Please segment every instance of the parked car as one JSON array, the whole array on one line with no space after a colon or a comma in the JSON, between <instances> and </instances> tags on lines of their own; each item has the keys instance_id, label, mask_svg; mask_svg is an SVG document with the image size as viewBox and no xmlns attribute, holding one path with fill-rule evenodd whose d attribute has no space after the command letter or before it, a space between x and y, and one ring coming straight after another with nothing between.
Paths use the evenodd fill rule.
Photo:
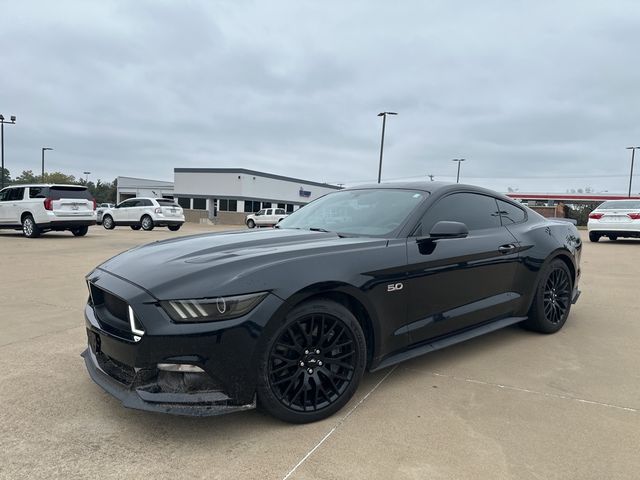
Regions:
<instances>
[{"instance_id":1,"label":"parked car","mask_svg":"<svg viewBox=\"0 0 640 480\"><path fill-rule=\"evenodd\" d=\"M265 226L273 226L279 223L283 219L287 217L285 209L277 208L270 208L266 209L262 209L254 214L251 214L246 217L246 225L250 228Z\"/></svg>"},{"instance_id":2,"label":"parked car","mask_svg":"<svg viewBox=\"0 0 640 480\"><path fill-rule=\"evenodd\" d=\"M621 237L627 237L640 238L640 200L609 200L598 206L594 211L590 213L587 225L590 241L597 242L601 237L606 236L611 240L614 241Z\"/></svg>"},{"instance_id":3,"label":"parked car","mask_svg":"<svg viewBox=\"0 0 640 480\"><path fill-rule=\"evenodd\" d=\"M24 235L29 238L34 238L47 231L71 231L74 236L83 236L87 234L89 226L96 224L95 201L89 192L86 186L75 185L33 184L31 185L20 185L8 187L0 191L0 228L22 230Z\"/></svg>"},{"instance_id":4,"label":"parked car","mask_svg":"<svg viewBox=\"0 0 640 480\"><path fill-rule=\"evenodd\" d=\"M105 210L108 209L114 208L115 204L111 203L102 203L98 205L97 204L96 215L96 223L100 225L102 222L102 217Z\"/></svg>"},{"instance_id":5,"label":"parked car","mask_svg":"<svg viewBox=\"0 0 640 480\"><path fill-rule=\"evenodd\" d=\"M163 198L151 198L138 197L125 200L111 209L105 209L102 215L102 224L105 229L110 230L118 226L129 226L134 230L152 230L156 227L167 227L172 231L176 231L180 229L185 220L183 209L172 200Z\"/></svg>"},{"instance_id":6,"label":"parked car","mask_svg":"<svg viewBox=\"0 0 640 480\"><path fill-rule=\"evenodd\" d=\"M85 312L89 347L82 353L91 378L127 407L183 415L214 415L259 406L276 417L296 424L320 420L340 410L354 394L365 369L372 371L517 323L544 334L561 330L579 293L581 238L574 224L549 220L493 191L467 185L426 182L365 186L328 193L282 220L277 229L204 234L157 242L130 250L103 263L87 276L90 296ZM327 221L336 206L341 206L343 223Z\"/></svg>"}]
</instances>

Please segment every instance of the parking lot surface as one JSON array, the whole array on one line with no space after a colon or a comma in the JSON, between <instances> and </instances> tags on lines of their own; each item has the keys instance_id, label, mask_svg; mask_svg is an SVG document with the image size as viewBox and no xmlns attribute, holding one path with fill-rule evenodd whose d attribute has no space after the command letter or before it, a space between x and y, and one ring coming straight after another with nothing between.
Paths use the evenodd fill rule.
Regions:
<instances>
[{"instance_id":1,"label":"parking lot surface","mask_svg":"<svg viewBox=\"0 0 640 480\"><path fill-rule=\"evenodd\" d=\"M461 479L638 479L640 474L640 320L638 305L640 273L640 241L585 243L582 261L581 297L563 330L549 337L513 327L401 364L397 367L366 375L355 397L340 413L322 422L300 426L285 424L256 411L209 418L174 417L125 409L90 380L81 357L86 341L82 311L87 295L84 277L95 265L117 253L140 243L224 228L189 224L176 233L159 228L151 232L92 227L87 237L77 239L68 233L50 233L31 241L14 232L0 231L0 479L102 478L107 479L169 478L174 479L336 479L340 478Z\"/></svg>"}]
</instances>

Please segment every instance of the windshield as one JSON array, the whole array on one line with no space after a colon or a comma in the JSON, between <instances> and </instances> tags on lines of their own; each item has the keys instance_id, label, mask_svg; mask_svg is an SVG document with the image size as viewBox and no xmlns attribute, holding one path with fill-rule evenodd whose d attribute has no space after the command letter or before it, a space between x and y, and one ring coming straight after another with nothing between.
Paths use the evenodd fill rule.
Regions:
<instances>
[{"instance_id":1,"label":"windshield","mask_svg":"<svg viewBox=\"0 0 640 480\"><path fill-rule=\"evenodd\" d=\"M599 210L605 209L606 210L640 210L640 201L636 201L632 200L626 201L609 201L605 202L598 207Z\"/></svg>"},{"instance_id":2,"label":"windshield","mask_svg":"<svg viewBox=\"0 0 640 480\"><path fill-rule=\"evenodd\" d=\"M429 193L410 190L392 189L363 189L361 190L346 190L329 194L314 201L293 213L279 223L279 228L286 228L327 231L331 231L349 235L382 236L390 233L402 224L407 217L426 197Z\"/></svg>"}]
</instances>

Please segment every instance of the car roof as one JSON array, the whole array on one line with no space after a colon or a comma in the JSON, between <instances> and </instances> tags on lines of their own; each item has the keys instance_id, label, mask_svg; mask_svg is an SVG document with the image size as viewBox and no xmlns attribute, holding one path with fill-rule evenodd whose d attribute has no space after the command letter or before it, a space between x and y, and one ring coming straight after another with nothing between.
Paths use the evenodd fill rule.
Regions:
<instances>
[{"instance_id":1,"label":"car roof","mask_svg":"<svg viewBox=\"0 0 640 480\"><path fill-rule=\"evenodd\" d=\"M25 187L23 188L30 187L63 187L67 188L69 187L81 189L87 189L86 185L61 184L37 184L33 183L35 184L15 184L6 186L5 188L12 187Z\"/></svg>"},{"instance_id":2,"label":"car roof","mask_svg":"<svg viewBox=\"0 0 640 480\"><path fill-rule=\"evenodd\" d=\"M433 181L413 181L411 182L392 182L360 185L347 188L346 190L373 189L403 189L423 191L432 195L436 193L440 194L457 191L472 192L490 195L510 203L518 203L504 194L495 191L474 185L457 183Z\"/></svg>"}]
</instances>

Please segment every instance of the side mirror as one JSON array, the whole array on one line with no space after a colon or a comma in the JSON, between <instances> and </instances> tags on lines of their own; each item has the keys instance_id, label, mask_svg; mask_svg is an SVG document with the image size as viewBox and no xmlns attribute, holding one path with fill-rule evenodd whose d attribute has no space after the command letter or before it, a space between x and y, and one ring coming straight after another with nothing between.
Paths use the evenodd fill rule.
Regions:
<instances>
[{"instance_id":1,"label":"side mirror","mask_svg":"<svg viewBox=\"0 0 640 480\"><path fill-rule=\"evenodd\" d=\"M418 242L427 240L430 241L441 239L446 239L463 238L467 237L469 232L467 227L464 223L451 221L438 221L432 228L427 237L423 237L417 238Z\"/></svg>"}]
</instances>

